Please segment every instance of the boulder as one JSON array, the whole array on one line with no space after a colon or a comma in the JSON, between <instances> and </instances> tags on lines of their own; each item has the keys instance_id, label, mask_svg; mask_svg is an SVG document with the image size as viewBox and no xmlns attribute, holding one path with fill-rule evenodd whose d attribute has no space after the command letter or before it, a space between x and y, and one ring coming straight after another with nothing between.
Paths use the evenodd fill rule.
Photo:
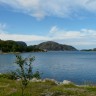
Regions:
<instances>
[{"instance_id":1,"label":"boulder","mask_svg":"<svg viewBox=\"0 0 96 96\"><path fill-rule=\"evenodd\" d=\"M71 84L73 82L66 80L65 80L61 83L64 84Z\"/></svg>"},{"instance_id":2,"label":"boulder","mask_svg":"<svg viewBox=\"0 0 96 96\"><path fill-rule=\"evenodd\" d=\"M40 79L34 78L29 81L31 82L42 82L42 80Z\"/></svg>"}]
</instances>

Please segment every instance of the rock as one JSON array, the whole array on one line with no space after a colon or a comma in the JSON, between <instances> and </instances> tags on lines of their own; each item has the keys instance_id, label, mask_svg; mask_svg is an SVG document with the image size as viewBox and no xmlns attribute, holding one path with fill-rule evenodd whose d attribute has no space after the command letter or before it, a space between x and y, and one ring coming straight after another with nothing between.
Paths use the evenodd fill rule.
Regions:
<instances>
[{"instance_id":1,"label":"rock","mask_svg":"<svg viewBox=\"0 0 96 96\"><path fill-rule=\"evenodd\" d=\"M61 83L64 84L71 84L73 82L66 80L65 80Z\"/></svg>"},{"instance_id":2,"label":"rock","mask_svg":"<svg viewBox=\"0 0 96 96\"><path fill-rule=\"evenodd\" d=\"M31 82L42 82L42 80L40 79L34 78L29 81Z\"/></svg>"}]
</instances>

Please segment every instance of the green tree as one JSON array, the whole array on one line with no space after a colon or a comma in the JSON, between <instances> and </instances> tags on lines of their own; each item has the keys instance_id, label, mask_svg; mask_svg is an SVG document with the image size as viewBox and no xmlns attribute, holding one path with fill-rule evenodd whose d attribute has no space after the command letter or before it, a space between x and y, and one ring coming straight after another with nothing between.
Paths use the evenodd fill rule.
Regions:
<instances>
[{"instance_id":1,"label":"green tree","mask_svg":"<svg viewBox=\"0 0 96 96\"><path fill-rule=\"evenodd\" d=\"M16 72L17 77L20 79L21 79L21 84L22 94L20 95L24 96L24 91L26 88L29 82L34 76L34 74L36 74L37 77L41 77L40 76L39 72L34 73L33 75L32 68L32 63L35 59L35 57L32 57L24 58L20 55L16 55L16 62L15 62L19 67L19 68Z\"/></svg>"}]
</instances>

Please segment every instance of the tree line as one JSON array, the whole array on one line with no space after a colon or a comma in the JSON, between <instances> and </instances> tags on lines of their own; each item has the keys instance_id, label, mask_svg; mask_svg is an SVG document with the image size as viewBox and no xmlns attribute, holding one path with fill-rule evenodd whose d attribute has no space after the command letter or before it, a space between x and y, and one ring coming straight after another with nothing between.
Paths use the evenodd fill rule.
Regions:
<instances>
[{"instance_id":1,"label":"tree line","mask_svg":"<svg viewBox=\"0 0 96 96\"><path fill-rule=\"evenodd\" d=\"M37 47L30 45L32 46L26 46L28 45L24 42L20 41L16 42L18 41L7 40L7 41L0 40L0 50L3 52L33 52L44 51L42 49L36 48Z\"/></svg>"}]
</instances>

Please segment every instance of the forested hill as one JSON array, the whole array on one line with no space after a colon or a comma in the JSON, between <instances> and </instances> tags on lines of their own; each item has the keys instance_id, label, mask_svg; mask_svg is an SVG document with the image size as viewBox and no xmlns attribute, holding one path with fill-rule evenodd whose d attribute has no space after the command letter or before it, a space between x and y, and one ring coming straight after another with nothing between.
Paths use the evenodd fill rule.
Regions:
<instances>
[{"instance_id":1,"label":"forested hill","mask_svg":"<svg viewBox=\"0 0 96 96\"><path fill-rule=\"evenodd\" d=\"M21 41L16 41L8 40L6 41L0 40L0 51L5 52L31 52L46 51L76 51L77 49L73 47L74 46L60 44L55 42L51 41L44 42L37 45L33 45L27 46L27 44L25 42Z\"/></svg>"},{"instance_id":2,"label":"forested hill","mask_svg":"<svg viewBox=\"0 0 96 96\"><path fill-rule=\"evenodd\" d=\"M17 42L10 40L5 41L1 40L0 41L0 50L2 50L2 52L20 52L25 51L27 46L25 42L22 42L22 45L21 42Z\"/></svg>"},{"instance_id":3,"label":"forested hill","mask_svg":"<svg viewBox=\"0 0 96 96\"><path fill-rule=\"evenodd\" d=\"M74 47L69 45L61 44L60 44L56 42L51 41L48 41L46 42L41 43L35 47L41 49L48 51L75 51L78 50Z\"/></svg>"},{"instance_id":4,"label":"forested hill","mask_svg":"<svg viewBox=\"0 0 96 96\"><path fill-rule=\"evenodd\" d=\"M36 48L32 46L27 46L27 44L25 42L21 41L16 41L8 40L6 41L0 40L0 53L1 51L4 52L29 52L33 51L31 52L36 51L36 52L39 51L44 51L38 48Z\"/></svg>"}]
</instances>

